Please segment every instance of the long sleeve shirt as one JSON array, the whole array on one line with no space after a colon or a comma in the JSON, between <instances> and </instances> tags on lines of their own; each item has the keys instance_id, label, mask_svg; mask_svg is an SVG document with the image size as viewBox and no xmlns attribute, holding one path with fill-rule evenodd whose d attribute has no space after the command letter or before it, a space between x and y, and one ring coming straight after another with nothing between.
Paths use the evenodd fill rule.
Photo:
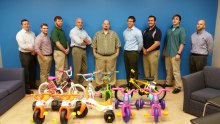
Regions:
<instances>
[{"instance_id":1,"label":"long sleeve shirt","mask_svg":"<svg viewBox=\"0 0 220 124\"><path fill-rule=\"evenodd\" d=\"M69 35L71 39L71 46L70 44L71 47L75 46L79 46L83 48L87 48L86 47L85 45L80 45L82 44L84 39L87 38L89 38L87 39L91 42L89 43L90 45L92 41L90 36L89 36L85 30L81 29L79 29L79 28L75 26L70 32Z\"/></svg>"},{"instance_id":2,"label":"long sleeve shirt","mask_svg":"<svg viewBox=\"0 0 220 124\"><path fill-rule=\"evenodd\" d=\"M127 28L123 33L123 35L125 42L124 50L131 51L139 51L139 53L142 49L143 45L143 38L141 30L140 30L134 26L131 29Z\"/></svg>"},{"instance_id":3,"label":"long sleeve shirt","mask_svg":"<svg viewBox=\"0 0 220 124\"><path fill-rule=\"evenodd\" d=\"M206 55L207 55L212 52L213 48L213 39L211 34L204 30L204 31L198 33L198 32L193 33L191 36L191 40L192 46L191 53Z\"/></svg>"},{"instance_id":4,"label":"long sleeve shirt","mask_svg":"<svg viewBox=\"0 0 220 124\"><path fill-rule=\"evenodd\" d=\"M48 55L52 54L52 48L51 41L48 35L43 35L45 34L41 33L36 37L35 42L35 52L39 53L37 52L41 51L43 55Z\"/></svg>"},{"instance_id":5,"label":"long sleeve shirt","mask_svg":"<svg viewBox=\"0 0 220 124\"><path fill-rule=\"evenodd\" d=\"M34 48L34 46L35 34L31 31L27 31L23 29L22 29L17 33L16 38L19 48L18 47L19 51L24 52L31 52L24 49L28 48Z\"/></svg>"}]
</instances>

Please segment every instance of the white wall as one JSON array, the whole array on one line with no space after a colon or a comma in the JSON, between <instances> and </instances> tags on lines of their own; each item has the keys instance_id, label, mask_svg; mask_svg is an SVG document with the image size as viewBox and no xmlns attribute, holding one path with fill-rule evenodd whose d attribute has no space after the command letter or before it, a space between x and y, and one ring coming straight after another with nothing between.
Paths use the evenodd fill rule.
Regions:
<instances>
[{"instance_id":1,"label":"white wall","mask_svg":"<svg viewBox=\"0 0 220 124\"><path fill-rule=\"evenodd\" d=\"M218 0L218 10L217 15L216 28L214 40L214 48L213 52L212 65L218 67L220 67L220 54L219 56L220 52L220 34L219 36L220 32L220 0Z\"/></svg>"}]
</instances>

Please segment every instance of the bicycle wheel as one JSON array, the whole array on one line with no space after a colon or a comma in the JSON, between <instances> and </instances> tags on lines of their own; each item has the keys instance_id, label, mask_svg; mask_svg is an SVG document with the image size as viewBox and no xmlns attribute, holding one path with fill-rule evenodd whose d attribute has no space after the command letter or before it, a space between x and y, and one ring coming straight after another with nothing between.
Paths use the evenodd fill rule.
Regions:
<instances>
[{"instance_id":1,"label":"bicycle wheel","mask_svg":"<svg viewBox=\"0 0 220 124\"><path fill-rule=\"evenodd\" d=\"M74 108L74 112L77 114L75 116L78 118L83 118L87 115L88 111L88 110L87 106L82 113L79 113L81 106L83 103L80 102L82 101L77 101L76 103L76 107Z\"/></svg>"},{"instance_id":2,"label":"bicycle wheel","mask_svg":"<svg viewBox=\"0 0 220 124\"><path fill-rule=\"evenodd\" d=\"M127 107L125 107L124 110L125 114L123 118L124 122L126 122L126 123L130 120L131 112L129 108Z\"/></svg>"},{"instance_id":3,"label":"bicycle wheel","mask_svg":"<svg viewBox=\"0 0 220 124\"><path fill-rule=\"evenodd\" d=\"M159 118L159 113L158 108L155 107L154 110L154 119L156 123L158 122Z\"/></svg>"},{"instance_id":4,"label":"bicycle wheel","mask_svg":"<svg viewBox=\"0 0 220 124\"><path fill-rule=\"evenodd\" d=\"M45 118L45 116L42 118L40 118L40 109L37 109L33 114L33 119L36 124L42 124L44 122Z\"/></svg>"},{"instance_id":5,"label":"bicycle wheel","mask_svg":"<svg viewBox=\"0 0 220 124\"><path fill-rule=\"evenodd\" d=\"M159 99L160 101L164 99L166 95L166 92L162 92L159 96ZM155 89L157 92L161 90L161 89L165 89L166 88L160 85L156 85L156 88Z\"/></svg>"},{"instance_id":6,"label":"bicycle wheel","mask_svg":"<svg viewBox=\"0 0 220 124\"><path fill-rule=\"evenodd\" d=\"M41 94L46 93L51 91L48 89L48 84L50 83L47 82L45 82L41 84L38 89L38 93Z\"/></svg>"},{"instance_id":7,"label":"bicycle wheel","mask_svg":"<svg viewBox=\"0 0 220 124\"><path fill-rule=\"evenodd\" d=\"M115 118L115 114L114 114L113 110L109 110L104 113L104 118L107 123L112 123L113 122Z\"/></svg>"},{"instance_id":8,"label":"bicycle wheel","mask_svg":"<svg viewBox=\"0 0 220 124\"><path fill-rule=\"evenodd\" d=\"M123 95L120 91L116 90L115 91L115 98L118 99L119 102L123 102ZM127 84L123 84L118 87L123 88L126 90L128 90ZM133 95L133 91L131 94L131 99Z\"/></svg>"},{"instance_id":9,"label":"bicycle wheel","mask_svg":"<svg viewBox=\"0 0 220 124\"><path fill-rule=\"evenodd\" d=\"M68 92L70 93L68 94L79 94L81 95L76 97L80 100L85 97L85 89L82 85L78 84L72 84L74 85L70 85L72 86L70 87Z\"/></svg>"},{"instance_id":10,"label":"bicycle wheel","mask_svg":"<svg viewBox=\"0 0 220 124\"><path fill-rule=\"evenodd\" d=\"M67 110L63 109L61 112L60 117L60 123L63 124L67 124L68 122L68 118L66 118L67 114Z\"/></svg>"}]
</instances>

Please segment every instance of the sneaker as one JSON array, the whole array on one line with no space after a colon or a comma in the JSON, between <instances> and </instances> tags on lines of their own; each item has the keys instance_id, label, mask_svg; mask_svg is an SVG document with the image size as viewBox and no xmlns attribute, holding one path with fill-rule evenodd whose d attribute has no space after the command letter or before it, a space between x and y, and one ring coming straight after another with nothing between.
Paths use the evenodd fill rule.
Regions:
<instances>
[{"instance_id":1,"label":"sneaker","mask_svg":"<svg viewBox=\"0 0 220 124\"><path fill-rule=\"evenodd\" d=\"M171 92L174 94L176 94L180 92L182 90L180 88L176 88Z\"/></svg>"},{"instance_id":2,"label":"sneaker","mask_svg":"<svg viewBox=\"0 0 220 124\"><path fill-rule=\"evenodd\" d=\"M99 91L102 87L103 86L96 86L95 89L95 91Z\"/></svg>"}]
</instances>

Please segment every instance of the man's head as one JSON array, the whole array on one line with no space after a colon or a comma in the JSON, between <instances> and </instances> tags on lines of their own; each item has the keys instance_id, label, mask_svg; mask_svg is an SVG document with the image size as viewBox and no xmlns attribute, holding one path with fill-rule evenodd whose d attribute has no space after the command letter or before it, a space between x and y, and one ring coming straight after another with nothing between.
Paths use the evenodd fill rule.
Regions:
<instances>
[{"instance_id":1,"label":"man's head","mask_svg":"<svg viewBox=\"0 0 220 124\"><path fill-rule=\"evenodd\" d=\"M128 22L128 28L132 28L135 24L136 19L135 18L134 16L129 16L127 20Z\"/></svg>"},{"instance_id":2,"label":"man's head","mask_svg":"<svg viewBox=\"0 0 220 124\"><path fill-rule=\"evenodd\" d=\"M152 28L156 25L156 17L152 15L151 14L148 18L148 25L151 29Z\"/></svg>"},{"instance_id":3,"label":"man's head","mask_svg":"<svg viewBox=\"0 0 220 124\"><path fill-rule=\"evenodd\" d=\"M41 27L41 32L46 35L48 34L48 25L46 23L42 23L40 27Z\"/></svg>"},{"instance_id":4,"label":"man's head","mask_svg":"<svg viewBox=\"0 0 220 124\"><path fill-rule=\"evenodd\" d=\"M57 16L54 18L54 22L56 26L56 27L61 28L63 23L62 18L61 16Z\"/></svg>"},{"instance_id":5,"label":"man's head","mask_svg":"<svg viewBox=\"0 0 220 124\"><path fill-rule=\"evenodd\" d=\"M75 25L80 29L82 29L83 25L83 22L81 18L77 18L75 22Z\"/></svg>"},{"instance_id":6,"label":"man's head","mask_svg":"<svg viewBox=\"0 0 220 124\"><path fill-rule=\"evenodd\" d=\"M30 30L29 27L30 29L29 25L29 21L26 19L22 19L21 21L21 25L24 30L29 31Z\"/></svg>"},{"instance_id":7,"label":"man's head","mask_svg":"<svg viewBox=\"0 0 220 124\"><path fill-rule=\"evenodd\" d=\"M110 28L110 22L108 20L104 20L102 26L104 30L109 30Z\"/></svg>"},{"instance_id":8,"label":"man's head","mask_svg":"<svg viewBox=\"0 0 220 124\"><path fill-rule=\"evenodd\" d=\"M199 20L197 24L197 28L196 26L198 32L199 31L203 31L201 30L205 29L205 22L206 24L205 20Z\"/></svg>"},{"instance_id":9,"label":"man's head","mask_svg":"<svg viewBox=\"0 0 220 124\"><path fill-rule=\"evenodd\" d=\"M178 14L174 15L172 18L173 26L178 26L180 24L181 20L181 16Z\"/></svg>"}]
</instances>

